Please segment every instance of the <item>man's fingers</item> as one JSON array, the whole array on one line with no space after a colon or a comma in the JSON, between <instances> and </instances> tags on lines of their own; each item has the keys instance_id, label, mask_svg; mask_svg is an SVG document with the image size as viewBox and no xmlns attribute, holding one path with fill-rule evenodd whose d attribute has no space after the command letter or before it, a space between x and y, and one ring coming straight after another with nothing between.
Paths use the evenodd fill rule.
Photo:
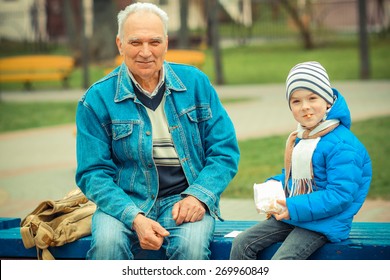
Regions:
<instances>
[{"instance_id":1,"label":"man's fingers","mask_svg":"<svg viewBox=\"0 0 390 280\"><path fill-rule=\"evenodd\" d=\"M142 240L140 243L141 248L147 250L158 250L160 249L163 242L162 240L158 240L157 243L155 240L151 241L146 240Z\"/></svg>"},{"instance_id":2,"label":"man's fingers","mask_svg":"<svg viewBox=\"0 0 390 280\"><path fill-rule=\"evenodd\" d=\"M204 216L205 212L200 211L198 212L193 214L192 219L191 217L190 222L194 222L202 220Z\"/></svg>"},{"instance_id":3,"label":"man's fingers","mask_svg":"<svg viewBox=\"0 0 390 280\"><path fill-rule=\"evenodd\" d=\"M176 203L173 207L172 212L172 216L174 220L177 220L179 214L180 206L180 202Z\"/></svg>"},{"instance_id":4,"label":"man's fingers","mask_svg":"<svg viewBox=\"0 0 390 280\"><path fill-rule=\"evenodd\" d=\"M205 213L205 209L202 207L198 207L188 208L185 206L181 206L176 220L176 224L179 225L183 223L184 222L195 222L200 220L203 219Z\"/></svg>"},{"instance_id":5,"label":"man's fingers","mask_svg":"<svg viewBox=\"0 0 390 280\"><path fill-rule=\"evenodd\" d=\"M163 245L164 237L169 235L169 232L164 228L157 222L146 217L140 214L139 213L134 220L133 224L133 228L136 232L140 243L141 248L149 250L157 250Z\"/></svg>"},{"instance_id":6,"label":"man's fingers","mask_svg":"<svg viewBox=\"0 0 390 280\"><path fill-rule=\"evenodd\" d=\"M187 219L188 212L188 208L182 207L180 207L180 211L179 211L176 219L176 223L177 225L181 225L184 222L189 222L187 221L188 217Z\"/></svg>"},{"instance_id":7,"label":"man's fingers","mask_svg":"<svg viewBox=\"0 0 390 280\"><path fill-rule=\"evenodd\" d=\"M164 228L160 225L159 224L153 228L155 232L155 235L158 237L165 237L169 235L170 233Z\"/></svg>"},{"instance_id":8,"label":"man's fingers","mask_svg":"<svg viewBox=\"0 0 390 280\"><path fill-rule=\"evenodd\" d=\"M149 250L159 250L163 244L164 238L165 237L169 235L169 232L161 226L159 224L155 224L152 228L152 232L151 233L144 236L144 238L140 239L140 244L141 248Z\"/></svg>"}]
</instances>

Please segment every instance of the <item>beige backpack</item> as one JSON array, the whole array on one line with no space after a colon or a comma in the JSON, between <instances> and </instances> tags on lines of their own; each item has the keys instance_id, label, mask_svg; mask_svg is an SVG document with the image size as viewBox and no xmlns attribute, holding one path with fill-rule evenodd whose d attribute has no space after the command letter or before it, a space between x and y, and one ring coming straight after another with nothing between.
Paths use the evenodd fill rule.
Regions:
<instances>
[{"instance_id":1,"label":"beige backpack","mask_svg":"<svg viewBox=\"0 0 390 280\"><path fill-rule=\"evenodd\" d=\"M27 248L37 247L37 257L41 260L54 260L53 256L48 249L49 246L60 246L74 241L80 238L91 234L91 224L92 216L96 209L96 205L87 199L83 193L79 189L75 189L62 199L58 200L50 200L41 202L37 208L23 219L21 223L21 234L24 246Z\"/></svg>"}]
</instances>

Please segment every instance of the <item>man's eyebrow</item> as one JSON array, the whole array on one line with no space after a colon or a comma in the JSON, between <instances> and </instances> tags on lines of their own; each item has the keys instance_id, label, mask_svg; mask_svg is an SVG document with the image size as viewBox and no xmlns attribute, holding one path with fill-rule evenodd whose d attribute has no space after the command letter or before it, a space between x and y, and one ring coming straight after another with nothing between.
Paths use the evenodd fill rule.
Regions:
<instances>
[{"instance_id":1,"label":"man's eyebrow","mask_svg":"<svg viewBox=\"0 0 390 280\"><path fill-rule=\"evenodd\" d=\"M158 41L162 42L163 40L163 38L161 37L155 37L151 38L151 41Z\"/></svg>"},{"instance_id":2,"label":"man's eyebrow","mask_svg":"<svg viewBox=\"0 0 390 280\"><path fill-rule=\"evenodd\" d=\"M140 39L136 37L130 37L130 39L129 37L127 41L130 42L139 41Z\"/></svg>"},{"instance_id":3,"label":"man's eyebrow","mask_svg":"<svg viewBox=\"0 0 390 280\"><path fill-rule=\"evenodd\" d=\"M129 38L128 38L127 42L134 42L141 41L141 39L137 37L131 37ZM163 42L163 38L161 37L153 37L148 40L149 41L154 41Z\"/></svg>"}]
</instances>

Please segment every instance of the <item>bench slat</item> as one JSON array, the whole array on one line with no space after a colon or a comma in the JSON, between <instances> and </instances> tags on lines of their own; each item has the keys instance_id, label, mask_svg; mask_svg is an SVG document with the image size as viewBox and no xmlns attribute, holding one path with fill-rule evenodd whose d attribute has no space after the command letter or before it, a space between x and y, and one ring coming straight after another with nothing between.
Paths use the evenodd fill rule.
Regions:
<instances>
[{"instance_id":1,"label":"bench slat","mask_svg":"<svg viewBox=\"0 0 390 280\"><path fill-rule=\"evenodd\" d=\"M0 82L26 82L56 80L62 80L66 78L70 74L66 73L62 73L56 72L58 73L52 72L54 73L27 73L7 74L1 74L0 78Z\"/></svg>"},{"instance_id":2,"label":"bench slat","mask_svg":"<svg viewBox=\"0 0 390 280\"><path fill-rule=\"evenodd\" d=\"M54 55L26 55L24 56L20 56L0 58L0 83L14 83L19 82L24 83L27 87L31 86L31 83L37 81L60 81L64 82L64 86L66 86L66 82L74 68L75 62L74 58L68 56Z\"/></svg>"},{"instance_id":3,"label":"bench slat","mask_svg":"<svg viewBox=\"0 0 390 280\"><path fill-rule=\"evenodd\" d=\"M20 55L22 56L4 57L0 59L0 72L15 71L29 71L39 69L73 69L75 62L73 58L69 56L55 55Z\"/></svg>"},{"instance_id":4,"label":"bench slat","mask_svg":"<svg viewBox=\"0 0 390 280\"><path fill-rule=\"evenodd\" d=\"M19 227L21 222L21 219L19 218L0 218L0 230L12 228Z\"/></svg>"},{"instance_id":5,"label":"bench slat","mask_svg":"<svg viewBox=\"0 0 390 280\"><path fill-rule=\"evenodd\" d=\"M390 260L390 223L366 223L358 222L353 224L349 240L337 243L328 243L312 255L310 259L340 260L344 259L353 260L363 259L364 260ZM223 222L217 221L214 238L210 247L212 254L210 259L219 260L228 259L233 238L225 238L224 236L232 231L242 231L258 222L254 221L227 221ZM10 221L6 221L16 227L10 228L4 227L0 231L0 258L36 258L36 248L25 249L21 238L19 225L20 219L18 223ZM56 259L84 259L89 248L91 240L91 236L88 236L76 241L60 247L51 247L50 250ZM139 259L162 259L162 252L158 251L146 251L136 257ZM270 259L281 243L277 243L264 250L258 259ZM0 219L0 227L1 229L2 219Z\"/></svg>"}]
</instances>

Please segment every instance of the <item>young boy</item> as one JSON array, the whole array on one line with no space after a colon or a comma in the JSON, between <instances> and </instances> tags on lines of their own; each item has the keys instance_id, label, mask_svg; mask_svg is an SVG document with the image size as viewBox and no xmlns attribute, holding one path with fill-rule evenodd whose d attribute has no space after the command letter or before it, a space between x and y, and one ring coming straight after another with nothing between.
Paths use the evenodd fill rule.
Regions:
<instances>
[{"instance_id":1,"label":"young boy","mask_svg":"<svg viewBox=\"0 0 390 280\"><path fill-rule=\"evenodd\" d=\"M256 259L258 254L264 249L276 242L284 242L271 259L306 259L327 242L338 242L348 238L353 218L361 207L368 192L372 176L371 160L364 146L350 130L351 118L345 99L336 89L332 88L326 71L319 62L306 62L295 65L290 71L286 81L286 97L294 118L298 123L298 129L292 133L287 140L285 156L285 168L282 174L269 178L283 183L286 196L286 200L277 202L287 209L280 214L272 213L272 216L240 234L234 239L230 259Z\"/></svg>"}]
</instances>

